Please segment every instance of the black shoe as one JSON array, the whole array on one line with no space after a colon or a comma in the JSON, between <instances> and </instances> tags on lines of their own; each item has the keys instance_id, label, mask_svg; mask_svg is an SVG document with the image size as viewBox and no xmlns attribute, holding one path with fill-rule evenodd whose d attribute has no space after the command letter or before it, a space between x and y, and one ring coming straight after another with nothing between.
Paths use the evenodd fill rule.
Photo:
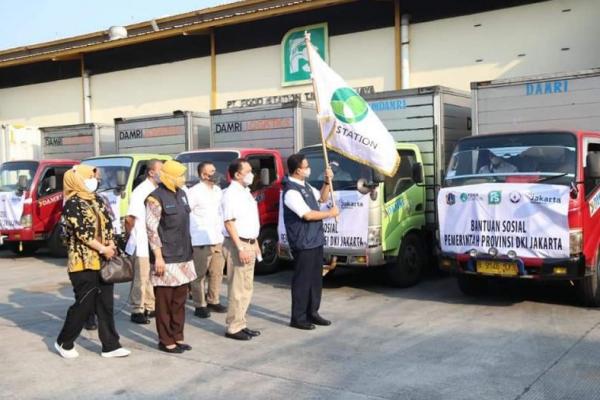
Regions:
<instances>
[{"instance_id":1,"label":"black shoe","mask_svg":"<svg viewBox=\"0 0 600 400\"><path fill-rule=\"evenodd\" d=\"M252 338L252 336L246 333L242 330L235 333L228 333L228 332L224 335L228 338L234 339L237 340L246 340L244 341L251 340Z\"/></svg>"},{"instance_id":2,"label":"black shoe","mask_svg":"<svg viewBox=\"0 0 600 400\"><path fill-rule=\"evenodd\" d=\"M184 350L178 346L176 346L173 348L167 348L164 344L160 343L158 345L158 349L161 351L168 353L176 354L180 354L184 352Z\"/></svg>"},{"instance_id":3,"label":"black shoe","mask_svg":"<svg viewBox=\"0 0 600 400\"><path fill-rule=\"evenodd\" d=\"M188 351L192 350L192 346L189 345L185 343L176 343L176 346L184 351Z\"/></svg>"},{"instance_id":4,"label":"black shoe","mask_svg":"<svg viewBox=\"0 0 600 400\"><path fill-rule=\"evenodd\" d=\"M200 318L208 318L212 315L211 314L207 307L198 307L200 308L195 308L195 310L194 315Z\"/></svg>"},{"instance_id":5,"label":"black shoe","mask_svg":"<svg viewBox=\"0 0 600 400\"><path fill-rule=\"evenodd\" d=\"M261 335L261 332L257 330L252 330L248 328L245 328L241 331L253 337L256 337Z\"/></svg>"},{"instance_id":6,"label":"black shoe","mask_svg":"<svg viewBox=\"0 0 600 400\"><path fill-rule=\"evenodd\" d=\"M150 324L150 322L149 320L144 313L132 313L130 318L131 322L138 324Z\"/></svg>"},{"instance_id":7,"label":"black shoe","mask_svg":"<svg viewBox=\"0 0 600 400\"><path fill-rule=\"evenodd\" d=\"M86 321L83 328L89 331L93 331L98 329L96 318L95 314L91 314L87 321Z\"/></svg>"},{"instance_id":8,"label":"black shoe","mask_svg":"<svg viewBox=\"0 0 600 400\"><path fill-rule=\"evenodd\" d=\"M218 303L216 304L208 304L208 308L214 312L219 313L226 313L228 308Z\"/></svg>"},{"instance_id":9,"label":"black shoe","mask_svg":"<svg viewBox=\"0 0 600 400\"><path fill-rule=\"evenodd\" d=\"M313 330L316 328L314 324L306 322L302 323L303 322L291 322L290 325L292 327L303 330Z\"/></svg>"},{"instance_id":10,"label":"black shoe","mask_svg":"<svg viewBox=\"0 0 600 400\"><path fill-rule=\"evenodd\" d=\"M145 314L146 318L151 319L151 318L155 318L156 314L155 311L151 311L145 310Z\"/></svg>"},{"instance_id":11,"label":"black shoe","mask_svg":"<svg viewBox=\"0 0 600 400\"><path fill-rule=\"evenodd\" d=\"M332 322L329 320L322 318L319 314L315 314L315 315L310 317L310 321L314 324L316 325L327 326L331 325Z\"/></svg>"}]
</instances>

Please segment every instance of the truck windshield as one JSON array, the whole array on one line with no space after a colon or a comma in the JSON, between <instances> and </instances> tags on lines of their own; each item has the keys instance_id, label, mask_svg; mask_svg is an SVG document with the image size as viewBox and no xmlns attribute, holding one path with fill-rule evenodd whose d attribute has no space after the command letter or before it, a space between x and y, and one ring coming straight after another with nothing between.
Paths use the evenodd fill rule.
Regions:
<instances>
[{"instance_id":1,"label":"truck windshield","mask_svg":"<svg viewBox=\"0 0 600 400\"><path fill-rule=\"evenodd\" d=\"M547 182L553 184L569 185L575 178L576 172L576 137L570 133L550 132L542 133L522 133L495 135L483 135L462 140L455 149L450 161L446 178L446 186L454 186L490 182L501 182L526 183Z\"/></svg>"},{"instance_id":2,"label":"truck windshield","mask_svg":"<svg viewBox=\"0 0 600 400\"><path fill-rule=\"evenodd\" d=\"M119 171L124 171L128 179L133 161L131 157L111 157L109 158L97 158L84 160L82 163L96 167L99 170L100 178L98 189L99 192L118 188L117 177Z\"/></svg>"},{"instance_id":3,"label":"truck windshield","mask_svg":"<svg viewBox=\"0 0 600 400\"><path fill-rule=\"evenodd\" d=\"M232 151L200 151L198 152L184 153L177 156L176 159L187 167L187 175L186 182L187 186L191 186L198 182L199 180L197 169L200 163L208 161L214 163L219 186L222 188L226 187L227 183L227 172L229 164L234 160L240 156L238 152Z\"/></svg>"},{"instance_id":4,"label":"truck windshield","mask_svg":"<svg viewBox=\"0 0 600 400\"><path fill-rule=\"evenodd\" d=\"M329 161L334 173L334 190L349 190L356 189L356 183L358 179L363 178L369 181L372 181L373 171L370 167L358 163L345 157L340 154L330 150L328 152ZM320 189L323 183L325 166L322 147L315 148L305 149L301 151L306 157L311 169L311 175L308 180L310 185Z\"/></svg>"},{"instance_id":5,"label":"truck windshield","mask_svg":"<svg viewBox=\"0 0 600 400\"><path fill-rule=\"evenodd\" d=\"M29 190L39 163L32 161L24 161L22 162L6 162L0 165L0 192L11 192L16 190L18 185L19 177L24 175L27 179L27 190Z\"/></svg>"}]
</instances>

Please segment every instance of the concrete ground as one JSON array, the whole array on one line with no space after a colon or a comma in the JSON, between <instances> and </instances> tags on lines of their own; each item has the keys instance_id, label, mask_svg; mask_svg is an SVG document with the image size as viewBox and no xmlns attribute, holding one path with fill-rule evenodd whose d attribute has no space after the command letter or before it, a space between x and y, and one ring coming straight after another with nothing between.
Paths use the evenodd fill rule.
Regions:
<instances>
[{"instance_id":1,"label":"concrete ground","mask_svg":"<svg viewBox=\"0 0 600 400\"><path fill-rule=\"evenodd\" d=\"M600 311L578 307L572 299L572 289L566 286L553 287L497 285L488 296L476 299L463 297L452 278L430 277L416 287L402 290L386 287L384 274L377 271L339 271L327 281L323 296L322 315L335 321L331 327L321 327L309 332L288 328L290 302L289 287L291 270L256 278L254 296L249 317L250 328L262 330L262 336L242 343L224 338L224 314L216 314L208 321L195 318L190 304L187 313L186 340L194 349L181 355L167 355L156 350L157 338L154 325L141 326L130 323L126 302L129 286L123 283L116 288L116 321L123 345L134 352L127 359L104 359L99 356L100 347L96 332L84 332L77 343L80 355L77 360L64 360L55 353L52 346L73 297L63 260L44 256L13 258L9 252L1 251L0 260L0 398L12 399L31 398L88 399L102 398L287 399L524 399L600 399Z\"/></svg>"}]
</instances>

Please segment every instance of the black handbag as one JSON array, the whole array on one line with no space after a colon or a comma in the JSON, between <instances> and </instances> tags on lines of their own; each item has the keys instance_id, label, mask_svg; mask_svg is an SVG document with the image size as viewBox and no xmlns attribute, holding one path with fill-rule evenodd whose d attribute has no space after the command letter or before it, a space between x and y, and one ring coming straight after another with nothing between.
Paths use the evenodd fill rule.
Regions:
<instances>
[{"instance_id":1,"label":"black handbag","mask_svg":"<svg viewBox=\"0 0 600 400\"><path fill-rule=\"evenodd\" d=\"M133 256L130 256L125 253L118 250L117 254L109 260L104 260L100 270L100 274L103 281L107 283L117 283L132 282L134 275L134 266L135 260Z\"/></svg>"}]
</instances>

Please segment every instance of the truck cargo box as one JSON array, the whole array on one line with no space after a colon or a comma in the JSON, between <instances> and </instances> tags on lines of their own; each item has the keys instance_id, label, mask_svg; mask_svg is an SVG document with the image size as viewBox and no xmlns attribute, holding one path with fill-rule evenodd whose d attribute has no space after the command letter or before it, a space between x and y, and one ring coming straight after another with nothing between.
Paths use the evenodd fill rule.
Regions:
<instances>
[{"instance_id":1,"label":"truck cargo box","mask_svg":"<svg viewBox=\"0 0 600 400\"><path fill-rule=\"evenodd\" d=\"M207 148L210 142L209 137L209 118L208 114L189 111L174 111L173 113L126 118L115 118L115 140L117 147L116 152L120 154L139 154L143 153L162 154L173 156L182 152L202 148Z\"/></svg>"},{"instance_id":2,"label":"truck cargo box","mask_svg":"<svg viewBox=\"0 0 600 400\"><path fill-rule=\"evenodd\" d=\"M115 152L114 139L114 127L110 125L90 123L81 124L58 126L44 127L40 128L42 135L42 156L46 159L64 159L81 160L85 158L97 156Z\"/></svg>"},{"instance_id":3,"label":"truck cargo box","mask_svg":"<svg viewBox=\"0 0 600 400\"><path fill-rule=\"evenodd\" d=\"M474 134L482 134L512 131L522 131L547 129L591 130L600 131L600 68L572 73L550 74L472 83Z\"/></svg>"},{"instance_id":4,"label":"truck cargo box","mask_svg":"<svg viewBox=\"0 0 600 400\"><path fill-rule=\"evenodd\" d=\"M258 107L211 110L211 124L210 146L214 148L266 148L278 150L284 160L290 155L296 152L301 148L313 144L320 143L320 133L316 118L316 110L313 104L293 101L288 103L262 106Z\"/></svg>"}]
</instances>

